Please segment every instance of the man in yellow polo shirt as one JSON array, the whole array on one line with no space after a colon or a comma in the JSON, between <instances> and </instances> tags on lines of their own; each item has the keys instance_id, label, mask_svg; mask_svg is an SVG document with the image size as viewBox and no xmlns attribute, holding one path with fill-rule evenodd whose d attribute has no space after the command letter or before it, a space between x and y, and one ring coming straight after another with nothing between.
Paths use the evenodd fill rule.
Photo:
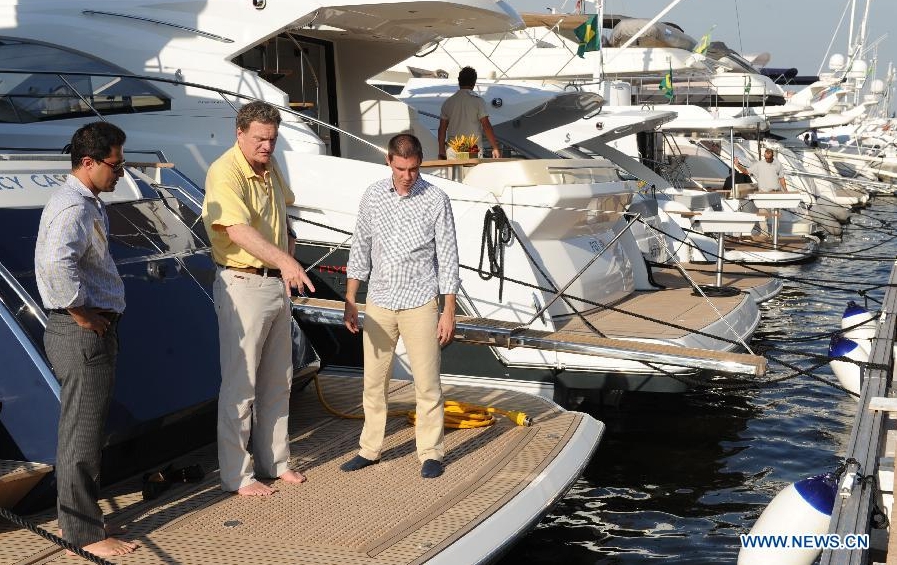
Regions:
<instances>
[{"instance_id":1,"label":"man in yellow polo shirt","mask_svg":"<svg viewBox=\"0 0 897 565\"><path fill-rule=\"evenodd\" d=\"M237 143L210 166L206 179L203 221L211 242L213 259L219 266L214 285L214 299L219 325L220 359L222 378L218 407L218 454L222 489L248 496L268 496L277 490L256 480L277 478L288 483L300 483L306 480L300 472L288 468L289 451L287 426L290 389L293 375L289 289L314 289L304 270L292 256L293 241L285 209L295 198L275 164L273 153L281 118L278 109L263 102L252 102L242 107L237 114ZM253 456L251 461L247 448L251 431L253 442Z\"/></svg>"}]
</instances>

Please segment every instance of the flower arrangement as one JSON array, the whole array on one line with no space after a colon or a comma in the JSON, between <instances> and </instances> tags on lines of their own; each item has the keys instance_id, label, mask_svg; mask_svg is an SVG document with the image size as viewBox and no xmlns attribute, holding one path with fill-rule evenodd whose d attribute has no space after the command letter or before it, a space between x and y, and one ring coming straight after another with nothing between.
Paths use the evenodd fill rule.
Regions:
<instances>
[{"instance_id":1,"label":"flower arrangement","mask_svg":"<svg viewBox=\"0 0 897 565\"><path fill-rule=\"evenodd\" d=\"M447 145L456 153L478 154L479 151L478 144L479 137L475 135L466 135L462 134L453 137L447 141Z\"/></svg>"}]
</instances>

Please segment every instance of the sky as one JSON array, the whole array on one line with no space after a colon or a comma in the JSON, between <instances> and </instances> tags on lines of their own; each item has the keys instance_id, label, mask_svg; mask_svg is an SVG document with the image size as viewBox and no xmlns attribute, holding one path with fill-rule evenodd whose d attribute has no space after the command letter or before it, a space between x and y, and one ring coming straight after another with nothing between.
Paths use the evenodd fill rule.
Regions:
<instances>
[{"instance_id":1,"label":"sky","mask_svg":"<svg viewBox=\"0 0 897 565\"><path fill-rule=\"evenodd\" d=\"M682 0L661 19L675 23L697 40L714 26L712 41L723 41L730 47L744 54L767 52L773 55L767 67L782 68L796 67L801 75L816 75L822 62L826 62L823 72L828 68L826 52L849 0ZM893 27L897 19L897 0L867 0L871 2L867 29L867 46L892 30L878 45L878 62L874 77L884 79L889 61L897 65L897 30ZM605 0L605 12L651 19L674 0ZM548 12L547 8L554 8L559 12L569 12L575 10L575 0L506 0L519 12ZM850 12L849 8L834 40L831 53L846 54ZM866 0L856 0L855 30L859 28ZM586 0L586 10L594 11L594 0ZM865 58L871 61L871 53Z\"/></svg>"}]
</instances>

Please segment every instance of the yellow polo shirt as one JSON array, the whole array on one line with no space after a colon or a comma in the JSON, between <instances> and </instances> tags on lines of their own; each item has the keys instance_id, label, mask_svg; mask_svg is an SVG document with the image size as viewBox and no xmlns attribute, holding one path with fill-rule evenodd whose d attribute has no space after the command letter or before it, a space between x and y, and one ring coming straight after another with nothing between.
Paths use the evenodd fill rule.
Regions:
<instances>
[{"instance_id":1,"label":"yellow polo shirt","mask_svg":"<svg viewBox=\"0 0 897 565\"><path fill-rule=\"evenodd\" d=\"M265 239L284 251L288 251L286 206L293 203L294 195L286 184L273 159L262 176L254 172L236 143L211 165L207 173L202 216L206 231L211 241L212 255L215 262L221 265L239 267L276 267L264 263L234 243L225 231L214 230L212 225L227 226L242 224L255 228Z\"/></svg>"}]
</instances>

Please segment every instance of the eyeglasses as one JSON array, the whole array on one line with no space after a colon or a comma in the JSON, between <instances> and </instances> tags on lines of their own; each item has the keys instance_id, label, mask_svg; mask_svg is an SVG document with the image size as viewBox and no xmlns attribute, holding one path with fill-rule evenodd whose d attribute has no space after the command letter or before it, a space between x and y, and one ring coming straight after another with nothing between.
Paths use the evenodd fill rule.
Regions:
<instances>
[{"instance_id":1,"label":"eyeglasses","mask_svg":"<svg viewBox=\"0 0 897 565\"><path fill-rule=\"evenodd\" d=\"M114 173L118 174L123 172L126 165L126 161L124 160L116 164L109 163L101 159L97 161L106 165L110 167Z\"/></svg>"}]
</instances>

